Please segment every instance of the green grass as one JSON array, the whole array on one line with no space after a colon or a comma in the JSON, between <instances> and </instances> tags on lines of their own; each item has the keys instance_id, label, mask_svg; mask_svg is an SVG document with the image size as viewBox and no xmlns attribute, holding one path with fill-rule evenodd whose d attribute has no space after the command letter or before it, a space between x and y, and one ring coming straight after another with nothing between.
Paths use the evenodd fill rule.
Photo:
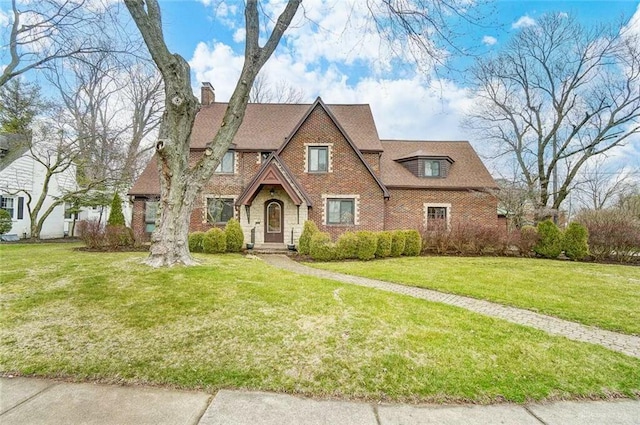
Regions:
<instances>
[{"instance_id":1,"label":"green grass","mask_svg":"<svg viewBox=\"0 0 640 425\"><path fill-rule=\"evenodd\" d=\"M640 267L517 258L463 257L405 257L370 262L312 263L311 266L334 271L478 298L527 309L561 318L628 334L640 335Z\"/></svg>"},{"instance_id":2,"label":"green grass","mask_svg":"<svg viewBox=\"0 0 640 425\"><path fill-rule=\"evenodd\" d=\"M74 252L70 245L0 245L0 313L0 372L121 383L144 383L194 389L238 388L347 398L398 401L471 401L483 403L499 400L521 401L579 397L640 396L640 360L593 345L575 342L452 307L370 289L285 272L240 255L200 256L202 266L154 271L139 263L145 253L100 253Z\"/></svg>"}]
</instances>

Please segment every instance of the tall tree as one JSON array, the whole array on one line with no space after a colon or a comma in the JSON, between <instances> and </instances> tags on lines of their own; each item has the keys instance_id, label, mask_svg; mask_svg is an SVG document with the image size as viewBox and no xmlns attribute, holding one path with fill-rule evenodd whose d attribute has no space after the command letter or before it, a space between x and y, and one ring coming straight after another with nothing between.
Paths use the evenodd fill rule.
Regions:
<instances>
[{"instance_id":1,"label":"tall tree","mask_svg":"<svg viewBox=\"0 0 640 425\"><path fill-rule=\"evenodd\" d=\"M193 167L189 166L189 141L195 117L199 107L198 102L192 92L189 65L182 57L169 51L164 40L160 8L156 0L125 0L126 5L142 35L152 57L163 77L165 94L165 111L160 125L158 141L155 146L160 177L161 197L159 207L159 223L152 235L150 253L147 263L152 266L169 266L179 263L188 265L195 263L189 252L187 241L190 217L197 195L206 182L210 179L223 156L228 149L243 120L251 88L257 74L278 45L283 34L290 24L302 0L289 0L276 22L264 46L260 46L260 21L257 0L247 0L245 7L245 20L246 36L244 65L217 134L208 144L203 155Z\"/></svg>"},{"instance_id":2,"label":"tall tree","mask_svg":"<svg viewBox=\"0 0 640 425\"><path fill-rule=\"evenodd\" d=\"M250 103L301 103L304 99L304 91L291 85L287 81L281 80L274 84L271 83L265 73L260 73L256 78L250 91L249 100Z\"/></svg>"},{"instance_id":3,"label":"tall tree","mask_svg":"<svg viewBox=\"0 0 640 425\"><path fill-rule=\"evenodd\" d=\"M522 29L499 55L478 60L472 71L477 89L478 102L470 117L471 126L480 131L480 136L495 144L498 155L505 155L516 161L524 183L535 196L534 203L539 211L558 210L567 197L578 174L588 160L623 144L640 129L640 39L624 28L585 28L564 14L550 14L541 18L536 25Z\"/></svg>"},{"instance_id":4,"label":"tall tree","mask_svg":"<svg viewBox=\"0 0 640 425\"><path fill-rule=\"evenodd\" d=\"M40 112L47 106L46 102L42 100L40 93L40 87L36 84L22 81L19 79L14 79L0 88L0 130L7 133L26 134L30 133L30 127L36 115Z\"/></svg>"}]
</instances>

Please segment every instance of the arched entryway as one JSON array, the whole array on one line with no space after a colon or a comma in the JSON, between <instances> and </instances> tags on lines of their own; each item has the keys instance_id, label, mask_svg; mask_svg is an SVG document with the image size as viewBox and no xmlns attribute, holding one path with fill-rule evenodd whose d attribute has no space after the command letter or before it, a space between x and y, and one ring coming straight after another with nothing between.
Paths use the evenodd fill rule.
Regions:
<instances>
[{"instance_id":1,"label":"arched entryway","mask_svg":"<svg viewBox=\"0 0 640 425\"><path fill-rule=\"evenodd\" d=\"M275 199L270 199L265 202L264 207L265 218L264 219L264 243L284 243L284 203Z\"/></svg>"}]
</instances>

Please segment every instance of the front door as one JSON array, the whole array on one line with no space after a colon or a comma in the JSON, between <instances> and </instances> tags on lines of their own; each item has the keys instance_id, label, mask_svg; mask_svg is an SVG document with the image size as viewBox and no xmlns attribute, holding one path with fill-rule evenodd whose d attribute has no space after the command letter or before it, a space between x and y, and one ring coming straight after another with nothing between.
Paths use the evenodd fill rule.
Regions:
<instances>
[{"instance_id":1,"label":"front door","mask_svg":"<svg viewBox=\"0 0 640 425\"><path fill-rule=\"evenodd\" d=\"M265 202L265 232L264 239L265 243L284 243L284 225L283 202L273 199Z\"/></svg>"}]
</instances>

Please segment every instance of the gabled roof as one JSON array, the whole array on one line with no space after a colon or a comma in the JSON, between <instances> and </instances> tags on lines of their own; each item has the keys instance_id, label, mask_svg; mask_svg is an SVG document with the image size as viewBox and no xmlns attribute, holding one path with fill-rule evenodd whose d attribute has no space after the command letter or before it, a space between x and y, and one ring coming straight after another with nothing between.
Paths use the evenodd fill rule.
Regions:
<instances>
[{"instance_id":1,"label":"gabled roof","mask_svg":"<svg viewBox=\"0 0 640 425\"><path fill-rule=\"evenodd\" d=\"M380 161L380 170L381 178L385 185L391 188L459 189L474 189L481 190L497 188L497 185L469 142L465 141L417 141L381 140L384 149ZM446 178L435 179L417 177L396 159L410 157L421 150L428 157L448 157L453 161Z\"/></svg>"},{"instance_id":2,"label":"gabled roof","mask_svg":"<svg viewBox=\"0 0 640 425\"><path fill-rule=\"evenodd\" d=\"M0 171L2 170L29 150L29 135L6 133L0 133Z\"/></svg>"},{"instance_id":3,"label":"gabled roof","mask_svg":"<svg viewBox=\"0 0 640 425\"><path fill-rule=\"evenodd\" d=\"M454 162L450 156L446 155L436 155L431 152L425 150L421 149L414 152L407 154L403 154L393 160L400 162L408 161L413 159L424 158L444 159L452 163Z\"/></svg>"},{"instance_id":4,"label":"gabled roof","mask_svg":"<svg viewBox=\"0 0 640 425\"><path fill-rule=\"evenodd\" d=\"M233 148L238 150L261 151L275 151L285 142L285 138L291 134L292 129L298 125L314 104L267 104L251 103L247 105L244 119L233 141ZM360 151L381 151L382 147L369 105L362 104L356 105L327 105L323 104L351 137L353 143ZM214 103L202 107L196 116L191 138L191 148L202 149L213 139L222 122L228 103Z\"/></svg>"},{"instance_id":5,"label":"gabled roof","mask_svg":"<svg viewBox=\"0 0 640 425\"><path fill-rule=\"evenodd\" d=\"M376 182L382 191L385 198L389 198L389 192L381 180L373 171L369 165L365 160L361 152L339 121L336 116L332 114L331 110L323 102L319 96L314 103L309 108L305 115L304 115L293 129L277 152L278 156L282 152L291 140L299 130L302 125L307 119L316 107L321 107L327 114L336 126L370 174Z\"/></svg>"},{"instance_id":6,"label":"gabled roof","mask_svg":"<svg viewBox=\"0 0 640 425\"><path fill-rule=\"evenodd\" d=\"M312 207L312 202L304 190L298 183L289 170L281 160L277 154L272 153L264 162L258 173L254 176L237 200L235 205L250 205L262 186L265 185L281 185L295 204L300 206L304 201L308 207Z\"/></svg>"},{"instance_id":7,"label":"gabled roof","mask_svg":"<svg viewBox=\"0 0 640 425\"><path fill-rule=\"evenodd\" d=\"M155 153L146 166L142 173L128 192L129 195L145 195L156 196L160 194L160 184L157 163L157 157Z\"/></svg>"}]
</instances>

